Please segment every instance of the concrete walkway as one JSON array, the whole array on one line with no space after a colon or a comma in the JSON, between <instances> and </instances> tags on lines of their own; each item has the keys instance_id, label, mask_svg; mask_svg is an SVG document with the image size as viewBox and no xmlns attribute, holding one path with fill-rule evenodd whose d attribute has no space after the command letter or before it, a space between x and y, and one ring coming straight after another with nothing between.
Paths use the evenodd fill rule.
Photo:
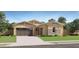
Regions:
<instances>
[{"instance_id":1,"label":"concrete walkway","mask_svg":"<svg viewBox=\"0 0 79 59\"><path fill-rule=\"evenodd\" d=\"M35 36L17 36L16 39L16 43L12 43L6 46L24 46L25 44L25 46L38 45L50 45L51 43L46 42Z\"/></svg>"}]
</instances>

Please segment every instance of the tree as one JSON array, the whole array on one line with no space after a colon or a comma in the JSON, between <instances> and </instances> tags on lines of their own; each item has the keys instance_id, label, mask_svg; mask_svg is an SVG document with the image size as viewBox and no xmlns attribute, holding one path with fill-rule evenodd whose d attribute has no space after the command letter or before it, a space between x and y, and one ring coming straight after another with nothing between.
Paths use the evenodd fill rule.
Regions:
<instances>
[{"instance_id":1,"label":"tree","mask_svg":"<svg viewBox=\"0 0 79 59\"><path fill-rule=\"evenodd\" d=\"M58 22L66 24L66 18L63 17L59 17L58 20Z\"/></svg>"},{"instance_id":2,"label":"tree","mask_svg":"<svg viewBox=\"0 0 79 59\"><path fill-rule=\"evenodd\" d=\"M7 30L9 24L7 19L6 21L6 17L4 12L0 12L0 32L3 32Z\"/></svg>"},{"instance_id":3,"label":"tree","mask_svg":"<svg viewBox=\"0 0 79 59\"><path fill-rule=\"evenodd\" d=\"M17 23L13 22L11 23L9 23L8 30L13 29L13 26Z\"/></svg>"},{"instance_id":4,"label":"tree","mask_svg":"<svg viewBox=\"0 0 79 59\"><path fill-rule=\"evenodd\" d=\"M68 32L73 33L75 31L75 27L73 22L69 22L71 23L66 23L65 28Z\"/></svg>"},{"instance_id":5,"label":"tree","mask_svg":"<svg viewBox=\"0 0 79 59\"><path fill-rule=\"evenodd\" d=\"M52 18L52 19L47 20L50 22L54 22L56 21Z\"/></svg>"},{"instance_id":6,"label":"tree","mask_svg":"<svg viewBox=\"0 0 79 59\"><path fill-rule=\"evenodd\" d=\"M66 24L65 26L66 30L67 30L72 33L76 31L74 30L79 30L79 19L75 19L75 20L71 22Z\"/></svg>"},{"instance_id":7,"label":"tree","mask_svg":"<svg viewBox=\"0 0 79 59\"><path fill-rule=\"evenodd\" d=\"M75 29L75 30L79 30L79 19L75 19L73 22Z\"/></svg>"}]
</instances>

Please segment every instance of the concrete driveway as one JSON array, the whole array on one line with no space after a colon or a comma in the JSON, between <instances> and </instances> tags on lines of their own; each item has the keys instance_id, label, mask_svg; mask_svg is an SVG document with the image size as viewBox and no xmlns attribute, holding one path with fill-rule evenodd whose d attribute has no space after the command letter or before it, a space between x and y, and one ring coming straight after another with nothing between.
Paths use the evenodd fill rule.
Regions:
<instances>
[{"instance_id":1,"label":"concrete driveway","mask_svg":"<svg viewBox=\"0 0 79 59\"><path fill-rule=\"evenodd\" d=\"M38 37L34 36L17 36L16 39L16 43L13 43L7 46L22 46L27 45L25 46L37 45L48 45L52 43L46 42L42 40Z\"/></svg>"}]
</instances>

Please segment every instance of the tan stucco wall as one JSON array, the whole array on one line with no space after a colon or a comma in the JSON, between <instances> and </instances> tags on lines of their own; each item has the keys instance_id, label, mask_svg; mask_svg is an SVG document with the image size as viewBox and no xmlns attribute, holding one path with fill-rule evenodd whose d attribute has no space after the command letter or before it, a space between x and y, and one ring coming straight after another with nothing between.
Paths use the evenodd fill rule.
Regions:
<instances>
[{"instance_id":1,"label":"tan stucco wall","mask_svg":"<svg viewBox=\"0 0 79 59\"><path fill-rule=\"evenodd\" d=\"M21 24L17 24L19 25L16 25L12 28L14 28L14 35L16 35L16 29L19 28L28 28L34 31L33 29L34 29L35 26L27 24L28 25ZM33 31L33 36L34 34L34 33Z\"/></svg>"},{"instance_id":2,"label":"tan stucco wall","mask_svg":"<svg viewBox=\"0 0 79 59\"><path fill-rule=\"evenodd\" d=\"M38 27L43 29L43 33L41 34L46 35L48 35L48 27L45 23L44 25L41 25Z\"/></svg>"},{"instance_id":3,"label":"tan stucco wall","mask_svg":"<svg viewBox=\"0 0 79 59\"><path fill-rule=\"evenodd\" d=\"M52 23L48 23L48 35L57 35L62 36L63 34L63 25L54 24ZM53 26L54 27L56 28L56 32L51 31L53 30Z\"/></svg>"},{"instance_id":4,"label":"tan stucco wall","mask_svg":"<svg viewBox=\"0 0 79 59\"><path fill-rule=\"evenodd\" d=\"M16 28L14 28L13 31L13 35L16 35Z\"/></svg>"}]
</instances>

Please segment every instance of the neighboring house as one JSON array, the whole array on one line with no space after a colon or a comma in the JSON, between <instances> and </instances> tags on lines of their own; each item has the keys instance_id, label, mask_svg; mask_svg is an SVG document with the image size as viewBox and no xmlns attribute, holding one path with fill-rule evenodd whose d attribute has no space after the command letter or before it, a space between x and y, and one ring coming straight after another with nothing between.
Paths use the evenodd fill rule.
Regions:
<instances>
[{"instance_id":1,"label":"neighboring house","mask_svg":"<svg viewBox=\"0 0 79 59\"><path fill-rule=\"evenodd\" d=\"M32 21L18 23L13 26L14 30L13 29L14 33L13 31L14 35L21 36L26 36L26 35L30 36L30 35L34 36L43 35L58 35L63 36L64 32L64 25L61 23L53 21L52 20L47 22L47 23L36 21L38 20L30 20Z\"/></svg>"},{"instance_id":2,"label":"neighboring house","mask_svg":"<svg viewBox=\"0 0 79 59\"><path fill-rule=\"evenodd\" d=\"M76 34L79 35L79 30L74 30L76 31L72 34Z\"/></svg>"}]
</instances>

